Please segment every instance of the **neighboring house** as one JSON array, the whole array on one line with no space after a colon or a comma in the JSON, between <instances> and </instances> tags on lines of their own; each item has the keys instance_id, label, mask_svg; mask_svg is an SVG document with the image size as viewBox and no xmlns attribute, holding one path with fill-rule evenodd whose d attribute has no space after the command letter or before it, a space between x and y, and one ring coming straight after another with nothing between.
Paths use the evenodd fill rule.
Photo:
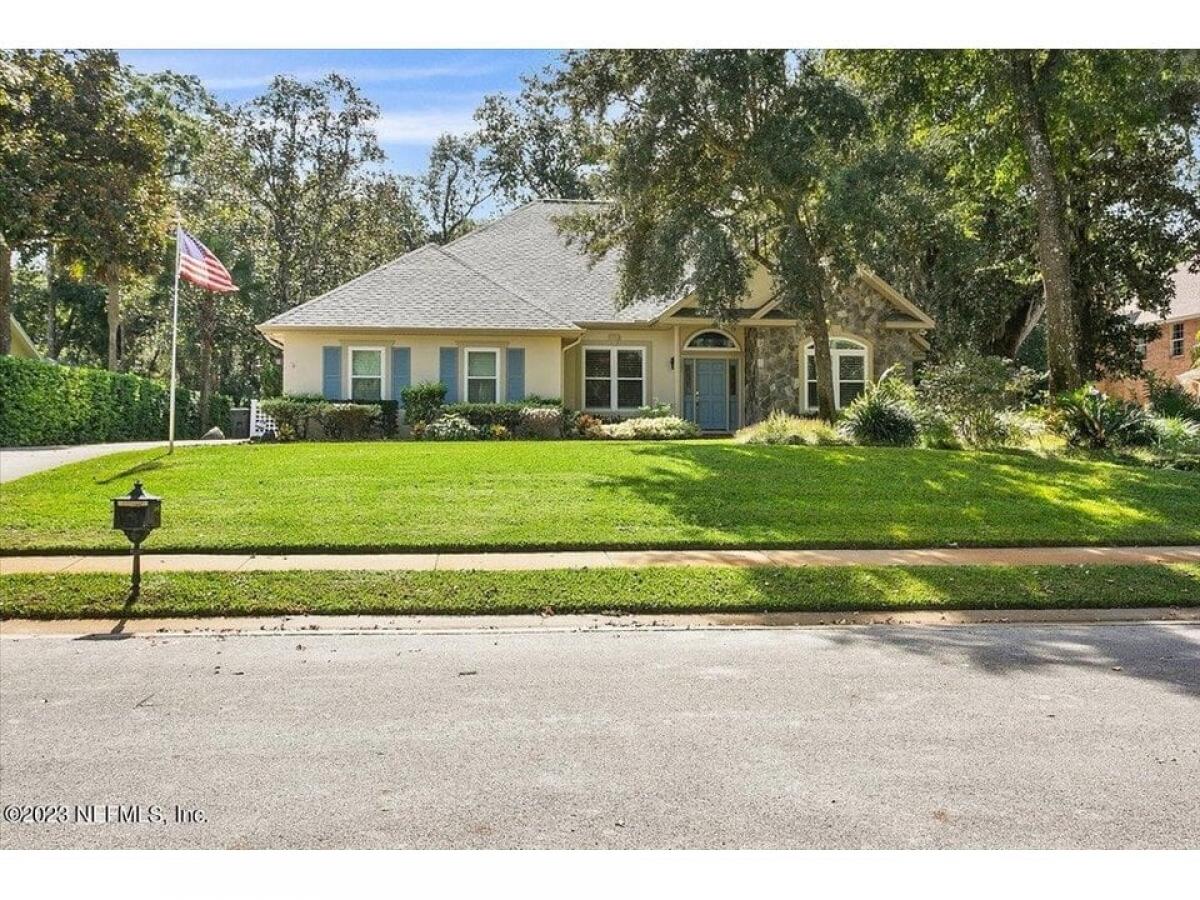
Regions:
<instances>
[{"instance_id":1,"label":"neighboring house","mask_svg":"<svg viewBox=\"0 0 1200 900\"><path fill-rule=\"evenodd\" d=\"M1175 296L1167 316L1158 316L1142 311L1131 312L1138 324L1156 324L1160 326L1158 336L1144 345L1144 369L1163 379L1175 381L1187 390L1200 396L1200 373L1193 358L1200 326L1200 273L1190 271L1186 263L1177 267L1172 276L1175 287ZM1146 386L1143 378L1103 381L1101 388L1111 394L1140 402L1146 400Z\"/></svg>"},{"instance_id":2,"label":"neighboring house","mask_svg":"<svg viewBox=\"0 0 1200 900\"><path fill-rule=\"evenodd\" d=\"M729 431L779 410L804 413L817 407L811 342L797 323L780 311L765 269L752 278L736 320L721 326L699 311L693 298L641 302L619 310L615 304L619 261L613 254L594 265L558 231L557 219L580 208L569 201L535 201L444 246L427 245L257 326L264 336L283 351L283 389L286 394L314 393L337 399L398 399L401 388L413 382L442 381L450 401L518 401L530 396L561 399L568 407L602 415L628 415L649 403L665 403L709 432ZM873 273L862 269L830 309L836 399L844 407L890 365L900 363L908 375L929 346L923 335L935 324L924 312Z\"/></svg>"},{"instance_id":3,"label":"neighboring house","mask_svg":"<svg viewBox=\"0 0 1200 900\"><path fill-rule=\"evenodd\" d=\"M10 315L11 340L10 355L17 357L36 359L42 358L40 353L16 318Z\"/></svg>"}]
</instances>

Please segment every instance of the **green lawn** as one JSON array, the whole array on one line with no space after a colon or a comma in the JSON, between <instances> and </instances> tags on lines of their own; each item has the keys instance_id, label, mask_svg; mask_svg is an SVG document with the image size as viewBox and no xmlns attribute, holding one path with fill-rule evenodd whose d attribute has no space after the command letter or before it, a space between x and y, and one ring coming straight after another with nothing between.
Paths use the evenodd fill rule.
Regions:
<instances>
[{"instance_id":1,"label":"green lawn","mask_svg":"<svg viewBox=\"0 0 1200 900\"><path fill-rule=\"evenodd\" d=\"M164 498L163 528L148 541L147 550L369 550L670 547L868 547L1200 543L1200 474L1026 455L875 448L760 447L718 442L617 443L581 441L441 444L396 442L225 446L119 454L35 475L2 486L0 545L8 552L125 548L124 537L109 530L109 497L127 490L135 476Z\"/></svg>"},{"instance_id":2,"label":"green lawn","mask_svg":"<svg viewBox=\"0 0 1200 900\"><path fill-rule=\"evenodd\" d=\"M536 612L704 612L995 609L1109 608L1200 605L1200 565L1147 565L1143 566L951 567L660 568L492 572L468 571L351 573L326 571L262 573L179 573L146 575L140 601L127 605L128 578L116 575L16 575L0 577L0 617L44 618L318 614L488 614Z\"/></svg>"}]
</instances>

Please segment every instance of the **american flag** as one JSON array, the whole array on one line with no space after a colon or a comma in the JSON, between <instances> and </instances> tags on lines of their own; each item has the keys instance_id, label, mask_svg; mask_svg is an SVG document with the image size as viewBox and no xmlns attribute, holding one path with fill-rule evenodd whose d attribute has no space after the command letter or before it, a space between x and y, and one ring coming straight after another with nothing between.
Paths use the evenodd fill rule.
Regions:
<instances>
[{"instance_id":1,"label":"american flag","mask_svg":"<svg viewBox=\"0 0 1200 900\"><path fill-rule=\"evenodd\" d=\"M228 271L214 254L196 238L181 228L179 234L179 275L188 281L207 290L221 293L238 291Z\"/></svg>"}]
</instances>

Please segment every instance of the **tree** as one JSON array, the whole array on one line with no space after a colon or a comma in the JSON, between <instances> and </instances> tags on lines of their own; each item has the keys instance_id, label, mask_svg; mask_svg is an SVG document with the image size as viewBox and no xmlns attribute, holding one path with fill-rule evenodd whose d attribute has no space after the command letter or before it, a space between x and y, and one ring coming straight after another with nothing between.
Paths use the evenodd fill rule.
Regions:
<instances>
[{"instance_id":1,"label":"tree","mask_svg":"<svg viewBox=\"0 0 1200 900\"><path fill-rule=\"evenodd\" d=\"M379 107L364 97L354 84L338 74L332 74L308 84L287 76L276 77L266 93L227 111L226 118L234 147L246 157L237 167L250 196L266 218L266 257L258 262L268 267L273 312L281 312L335 285L344 275L329 266L328 249L338 236L338 212L351 194L364 167L383 159L374 129Z\"/></svg>"},{"instance_id":2,"label":"tree","mask_svg":"<svg viewBox=\"0 0 1200 900\"><path fill-rule=\"evenodd\" d=\"M167 189L163 167L164 139L154 118L131 105L128 76L114 52L100 50L71 53L16 51L0 59L5 101L0 102L0 152L3 156L0 179L0 206L6 211L0 238L0 255L6 263L12 248L40 250L53 246L66 262L82 261L108 286L109 368L116 369L119 361L120 287L124 274L144 272L157 261L166 219ZM0 312L7 326L9 283L0 271Z\"/></svg>"},{"instance_id":3,"label":"tree","mask_svg":"<svg viewBox=\"0 0 1200 900\"><path fill-rule=\"evenodd\" d=\"M941 297L959 295L957 315L976 318L975 333L992 337L990 351L1015 356L1035 329L1044 326L1052 385L1056 390L1105 373L1119 374L1138 367L1135 344L1140 334L1122 311L1129 303L1157 312L1170 302L1168 275L1180 260L1194 257L1200 244L1200 199L1191 144L1198 114L1195 60L1182 53L1163 51L969 51L841 51L828 54L833 71L849 76L867 91L882 121L942 166L943 189L958 217L957 262L942 271Z\"/></svg>"},{"instance_id":4,"label":"tree","mask_svg":"<svg viewBox=\"0 0 1200 900\"><path fill-rule=\"evenodd\" d=\"M590 199L593 195L586 173L596 154L595 137L586 120L566 106L547 81L536 77L525 77L522 91L515 98L500 94L487 96L475 114L479 129L479 143L486 153L485 169L495 178L498 191L509 203L520 203L532 198Z\"/></svg>"},{"instance_id":5,"label":"tree","mask_svg":"<svg viewBox=\"0 0 1200 900\"><path fill-rule=\"evenodd\" d=\"M447 243L472 228L472 216L494 197L497 191L496 178L489 170L483 158L478 135L456 136L443 133L435 142L431 150L426 170L419 180L419 196L431 226L431 239L438 244Z\"/></svg>"},{"instance_id":6,"label":"tree","mask_svg":"<svg viewBox=\"0 0 1200 900\"><path fill-rule=\"evenodd\" d=\"M619 302L694 292L703 310L720 319L732 316L755 266L769 271L783 309L800 320L814 341L819 414L830 421L834 415L832 368L827 317L840 284L853 275L861 244L878 237L873 208L864 194L883 189L866 173L886 171L894 162L874 143L867 112L853 92L820 71L815 54L783 51L596 51L568 53L560 88L576 109L589 112L610 138L601 185L614 202L601 213L578 215L567 223L593 257L622 247Z\"/></svg>"}]
</instances>

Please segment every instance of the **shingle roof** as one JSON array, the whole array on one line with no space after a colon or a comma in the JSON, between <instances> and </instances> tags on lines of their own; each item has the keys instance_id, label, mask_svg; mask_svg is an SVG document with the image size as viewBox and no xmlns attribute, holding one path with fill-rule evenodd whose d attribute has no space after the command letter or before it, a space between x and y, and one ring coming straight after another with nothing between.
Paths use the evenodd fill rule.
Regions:
<instances>
[{"instance_id":1,"label":"shingle roof","mask_svg":"<svg viewBox=\"0 0 1200 900\"><path fill-rule=\"evenodd\" d=\"M1188 262L1179 265L1171 276L1175 286L1175 295L1168 316L1159 316L1143 311L1138 313L1135 320L1139 324L1144 324L1200 317L1200 272L1190 272Z\"/></svg>"},{"instance_id":2,"label":"shingle roof","mask_svg":"<svg viewBox=\"0 0 1200 900\"><path fill-rule=\"evenodd\" d=\"M578 247L571 246L559 229L558 219L573 213L604 208L600 202L541 200L530 203L446 245L447 251L513 289L523 297L561 317L577 323L610 322L634 323L653 320L671 304L669 300L643 301L618 310L615 304L619 275L620 251L610 253L593 266Z\"/></svg>"},{"instance_id":3,"label":"shingle roof","mask_svg":"<svg viewBox=\"0 0 1200 900\"><path fill-rule=\"evenodd\" d=\"M442 247L427 245L265 322L263 327L344 327L442 329L572 330L580 323L607 322L635 323L652 320L669 305L668 301L639 303L618 311L614 302L618 278L619 254L611 254L593 267L579 249L569 246L555 219L593 205L569 201L534 201Z\"/></svg>"}]
</instances>

